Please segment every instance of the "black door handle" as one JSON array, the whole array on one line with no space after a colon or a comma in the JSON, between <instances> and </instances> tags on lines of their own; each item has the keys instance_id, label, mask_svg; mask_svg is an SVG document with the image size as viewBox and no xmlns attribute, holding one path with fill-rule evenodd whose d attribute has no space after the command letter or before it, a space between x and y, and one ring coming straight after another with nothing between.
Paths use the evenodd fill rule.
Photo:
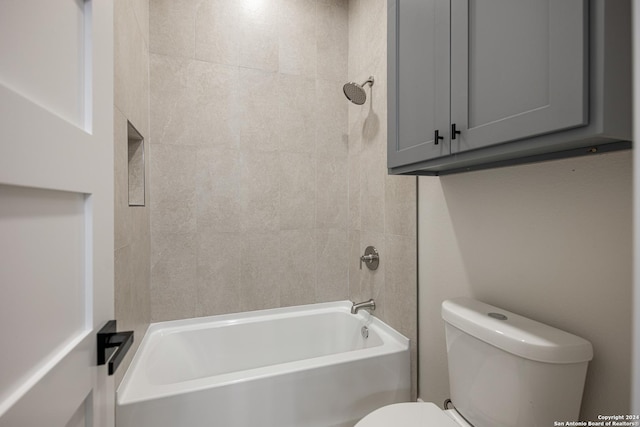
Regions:
<instances>
[{"instance_id":1,"label":"black door handle","mask_svg":"<svg viewBox=\"0 0 640 427\"><path fill-rule=\"evenodd\" d=\"M103 328L97 333L97 365L104 365L108 361L108 375L113 375L117 368L124 358L134 339L134 331L116 332L116 320L112 320L107 322Z\"/></svg>"},{"instance_id":2,"label":"black door handle","mask_svg":"<svg viewBox=\"0 0 640 427\"><path fill-rule=\"evenodd\" d=\"M443 140L445 138L439 135L439 130L435 130L434 141L434 145L438 145L439 144L439 140Z\"/></svg>"},{"instance_id":3,"label":"black door handle","mask_svg":"<svg viewBox=\"0 0 640 427\"><path fill-rule=\"evenodd\" d=\"M456 135L461 134L461 131L457 130L456 129L456 125L454 122L451 126L451 132L452 136L451 139L454 140L456 139Z\"/></svg>"}]
</instances>

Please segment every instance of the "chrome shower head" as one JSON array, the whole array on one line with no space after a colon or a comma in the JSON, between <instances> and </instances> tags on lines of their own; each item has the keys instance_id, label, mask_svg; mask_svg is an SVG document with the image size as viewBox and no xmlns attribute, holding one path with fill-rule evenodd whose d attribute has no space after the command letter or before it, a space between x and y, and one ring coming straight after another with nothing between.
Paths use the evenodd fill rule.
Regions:
<instances>
[{"instance_id":1,"label":"chrome shower head","mask_svg":"<svg viewBox=\"0 0 640 427\"><path fill-rule=\"evenodd\" d=\"M343 87L343 91L346 97L352 102L357 105L363 105L366 100L366 93L363 87L368 83L371 87L374 83L374 79L371 75L362 85L352 82L346 83Z\"/></svg>"}]
</instances>

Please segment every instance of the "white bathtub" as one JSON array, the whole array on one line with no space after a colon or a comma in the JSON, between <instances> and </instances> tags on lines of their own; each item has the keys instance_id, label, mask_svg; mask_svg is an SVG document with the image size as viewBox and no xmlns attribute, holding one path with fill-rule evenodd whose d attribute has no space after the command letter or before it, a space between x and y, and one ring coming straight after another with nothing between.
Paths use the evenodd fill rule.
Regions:
<instances>
[{"instance_id":1,"label":"white bathtub","mask_svg":"<svg viewBox=\"0 0 640 427\"><path fill-rule=\"evenodd\" d=\"M150 326L117 392L117 427L239 427L244 426L277 427L316 427L352 426L369 412L384 405L410 400L409 340L364 310L355 315L350 314L351 302L345 301L158 323ZM364 325L368 328L368 338L364 339L360 331Z\"/></svg>"}]
</instances>

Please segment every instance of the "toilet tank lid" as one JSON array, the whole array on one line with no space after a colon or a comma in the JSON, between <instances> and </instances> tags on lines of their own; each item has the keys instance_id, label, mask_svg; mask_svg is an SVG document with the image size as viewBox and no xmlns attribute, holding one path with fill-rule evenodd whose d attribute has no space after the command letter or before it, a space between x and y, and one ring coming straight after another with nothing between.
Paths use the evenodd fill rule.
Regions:
<instances>
[{"instance_id":1,"label":"toilet tank lid","mask_svg":"<svg viewBox=\"0 0 640 427\"><path fill-rule=\"evenodd\" d=\"M445 321L466 333L503 350L518 356L532 360L549 363L576 363L588 361L593 358L593 350L590 342L580 337L547 325L485 303L469 298L456 298L442 302L442 317Z\"/></svg>"}]
</instances>

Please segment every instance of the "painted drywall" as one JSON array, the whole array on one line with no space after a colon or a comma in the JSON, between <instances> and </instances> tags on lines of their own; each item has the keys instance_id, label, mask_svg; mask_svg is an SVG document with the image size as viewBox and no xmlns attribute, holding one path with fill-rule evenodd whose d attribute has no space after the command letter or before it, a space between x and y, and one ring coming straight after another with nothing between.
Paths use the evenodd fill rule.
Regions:
<instances>
[{"instance_id":1,"label":"painted drywall","mask_svg":"<svg viewBox=\"0 0 640 427\"><path fill-rule=\"evenodd\" d=\"M582 420L597 420L597 414L625 414L630 413L632 294L632 153L621 152L441 177L420 177L419 182L419 388L421 398L441 404L449 395L445 340L439 306L444 299L460 296L469 296L584 337L593 343L595 356L589 367L581 415Z\"/></svg>"}]
</instances>

